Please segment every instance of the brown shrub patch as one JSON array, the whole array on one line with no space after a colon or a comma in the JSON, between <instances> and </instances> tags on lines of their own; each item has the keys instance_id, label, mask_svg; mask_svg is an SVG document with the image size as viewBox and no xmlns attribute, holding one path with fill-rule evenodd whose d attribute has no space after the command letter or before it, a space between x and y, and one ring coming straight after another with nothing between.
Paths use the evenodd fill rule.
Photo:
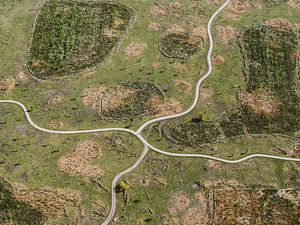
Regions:
<instances>
[{"instance_id":1,"label":"brown shrub patch","mask_svg":"<svg viewBox=\"0 0 300 225\"><path fill-rule=\"evenodd\" d=\"M182 107L181 103L176 100L172 98L168 99L165 100L167 101L165 101L159 105L159 108L157 116L163 116L170 115L181 112L182 111Z\"/></svg>"},{"instance_id":2,"label":"brown shrub patch","mask_svg":"<svg viewBox=\"0 0 300 225\"><path fill-rule=\"evenodd\" d=\"M160 66L160 62L153 62L152 64L153 68L157 68L155 69L160 68L161 64Z\"/></svg>"},{"instance_id":3,"label":"brown shrub patch","mask_svg":"<svg viewBox=\"0 0 300 225\"><path fill-rule=\"evenodd\" d=\"M173 68L174 68L179 72L184 72L188 70L187 66L186 65L186 64L181 63L177 62L175 64L174 62Z\"/></svg>"},{"instance_id":4,"label":"brown shrub patch","mask_svg":"<svg viewBox=\"0 0 300 225\"><path fill-rule=\"evenodd\" d=\"M189 207L190 203L190 199L186 193L184 192L178 192L180 193L176 193L172 198L170 202L170 206L169 211L172 215L175 215L181 212L187 208Z\"/></svg>"},{"instance_id":5,"label":"brown shrub patch","mask_svg":"<svg viewBox=\"0 0 300 225\"><path fill-rule=\"evenodd\" d=\"M224 63L225 61L224 57L220 55L217 55L213 56L213 57L212 61L214 65L220 65Z\"/></svg>"},{"instance_id":6,"label":"brown shrub patch","mask_svg":"<svg viewBox=\"0 0 300 225\"><path fill-rule=\"evenodd\" d=\"M10 77L5 77L4 79L0 80L0 90L4 91L12 89L15 85L15 79L13 77L9 76Z\"/></svg>"},{"instance_id":7,"label":"brown shrub patch","mask_svg":"<svg viewBox=\"0 0 300 225\"><path fill-rule=\"evenodd\" d=\"M208 168L213 169L218 169L222 167L222 164L223 163L212 160L208 160Z\"/></svg>"},{"instance_id":8,"label":"brown shrub patch","mask_svg":"<svg viewBox=\"0 0 300 225\"><path fill-rule=\"evenodd\" d=\"M64 216L66 211L68 212L70 211L74 213L76 218L82 218L82 212L80 207L81 203L81 196L80 192L74 190L68 189L52 189L48 188L40 189L29 189L24 186L19 184L13 185L12 193L15 198L21 201L27 202L29 204L34 208L40 210L48 219L54 218L58 218Z\"/></svg>"},{"instance_id":9,"label":"brown shrub patch","mask_svg":"<svg viewBox=\"0 0 300 225\"><path fill-rule=\"evenodd\" d=\"M28 75L26 74L24 73L26 72L20 71L22 72L18 73L17 78L18 80L23 81L28 81L29 79Z\"/></svg>"},{"instance_id":10,"label":"brown shrub patch","mask_svg":"<svg viewBox=\"0 0 300 225\"><path fill-rule=\"evenodd\" d=\"M155 5L154 5L151 7L149 12L151 12L149 13L155 16L163 15L166 14L167 10L162 6L157 4Z\"/></svg>"},{"instance_id":11,"label":"brown shrub patch","mask_svg":"<svg viewBox=\"0 0 300 225\"><path fill-rule=\"evenodd\" d=\"M279 108L282 104L277 98L263 90L262 91L258 91L251 93L246 93L248 92L242 93L240 94L239 99L241 100L242 104L246 105L251 108L253 112L259 115L271 115L275 113Z\"/></svg>"},{"instance_id":12,"label":"brown shrub patch","mask_svg":"<svg viewBox=\"0 0 300 225\"><path fill-rule=\"evenodd\" d=\"M230 26L217 26L216 31L217 29L217 34L220 40L224 43L229 43L227 42L236 36L236 32L234 28Z\"/></svg>"},{"instance_id":13,"label":"brown shrub patch","mask_svg":"<svg viewBox=\"0 0 300 225\"><path fill-rule=\"evenodd\" d=\"M54 94L49 98L48 103L48 104L53 105L55 105L61 102L65 99L65 96L62 92L58 92Z\"/></svg>"},{"instance_id":14,"label":"brown shrub patch","mask_svg":"<svg viewBox=\"0 0 300 225\"><path fill-rule=\"evenodd\" d=\"M87 140L82 142L78 144L77 145L74 150L66 155L61 157L58 161L58 165L60 170L68 173L72 175L81 175L91 177L95 177L103 173L103 172L99 166L95 165L90 165L89 162L92 159L96 158L102 154L101 150L96 142L91 140Z\"/></svg>"},{"instance_id":15,"label":"brown shrub patch","mask_svg":"<svg viewBox=\"0 0 300 225\"><path fill-rule=\"evenodd\" d=\"M209 88L202 88L200 92L200 97L201 101L205 103L211 100L213 96L213 91Z\"/></svg>"},{"instance_id":16,"label":"brown shrub patch","mask_svg":"<svg viewBox=\"0 0 300 225\"><path fill-rule=\"evenodd\" d=\"M183 218L183 225L201 225L208 224L209 220L209 218L207 212L207 208L205 204L202 204L200 207L199 205L189 208Z\"/></svg>"},{"instance_id":17,"label":"brown shrub patch","mask_svg":"<svg viewBox=\"0 0 300 225\"><path fill-rule=\"evenodd\" d=\"M141 54L147 47L148 46L144 43L139 43L133 42L127 46L124 50L125 54L129 57L135 57Z\"/></svg>"},{"instance_id":18,"label":"brown shrub patch","mask_svg":"<svg viewBox=\"0 0 300 225\"><path fill-rule=\"evenodd\" d=\"M150 22L152 23L148 24L147 28L149 29L147 30L154 31L158 31L160 27L160 24L155 22Z\"/></svg>"},{"instance_id":19,"label":"brown shrub patch","mask_svg":"<svg viewBox=\"0 0 300 225\"><path fill-rule=\"evenodd\" d=\"M228 5L227 7L231 12L236 13L244 13L249 7L250 9L250 6L247 0L231 0Z\"/></svg>"},{"instance_id":20,"label":"brown shrub patch","mask_svg":"<svg viewBox=\"0 0 300 225\"><path fill-rule=\"evenodd\" d=\"M167 32L172 33L184 33L185 31L185 29L181 26L177 24L174 24L170 26L167 30Z\"/></svg>"},{"instance_id":21,"label":"brown shrub patch","mask_svg":"<svg viewBox=\"0 0 300 225\"><path fill-rule=\"evenodd\" d=\"M107 92L107 88L105 85L101 85L97 87L90 87L86 88L81 96L82 101L85 107L86 106L90 106L94 109L98 109L100 107L100 103L102 96Z\"/></svg>"},{"instance_id":22,"label":"brown shrub patch","mask_svg":"<svg viewBox=\"0 0 300 225\"><path fill-rule=\"evenodd\" d=\"M181 4L178 2L172 2L168 5L170 5L170 8L175 9L177 9L181 8Z\"/></svg>"},{"instance_id":23,"label":"brown shrub patch","mask_svg":"<svg viewBox=\"0 0 300 225\"><path fill-rule=\"evenodd\" d=\"M59 128L63 128L64 127L64 123L62 121L58 120L52 120L48 122L48 125L52 128L57 128L55 129Z\"/></svg>"},{"instance_id":24,"label":"brown shrub patch","mask_svg":"<svg viewBox=\"0 0 300 225\"><path fill-rule=\"evenodd\" d=\"M271 19L264 21L264 24L271 27L276 28L276 30L280 31L284 31L286 29L294 29L295 27L295 25L286 19L282 18L277 18L275 19Z\"/></svg>"},{"instance_id":25,"label":"brown shrub patch","mask_svg":"<svg viewBox=\"0 0 300 225\"><path fill-rule=\"evenodd\" d=\"M193 37L194 36L204 38L202 39L207 40L208 36L206 27L204 26L199 26L195 28L194 28L192 32Z\"/></svg>"},{"instance_id":26,"label":"brown shrub patch","mask_svg":"<svg viewBox=\"0 0 300 225\"><path fill-rule=\"evenodd\" d=\"M287 2L291 7L296 8L300 8L300 0L288 0Z\"/></svg>"},{"instance_id":27,"label":"brown shrub patch","mask_svg":"<svg viewBox=\"0 0 300 225\"><path fill-rule=\"evenodd\" d=\"M192 89L192 85L190 83L183 80L174 80L174 85L175 83L176 88L184 92L190 92Z\"/></svg>"}]
</instances>

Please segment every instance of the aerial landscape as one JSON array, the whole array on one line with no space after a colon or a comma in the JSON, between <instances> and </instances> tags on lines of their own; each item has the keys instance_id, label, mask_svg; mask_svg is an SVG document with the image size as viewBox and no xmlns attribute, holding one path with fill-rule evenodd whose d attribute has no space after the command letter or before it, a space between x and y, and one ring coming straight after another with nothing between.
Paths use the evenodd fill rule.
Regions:
<instances>
[{"instance_id":1,"label":"aerial landscape","mask_svg":"<svg viewBox=\"0 0 300 225\"><path fill-rule=\"evenodd\" d=\"M300 225L300 0L49 0L0 0L0 225L175 225Z\"/></svg>"}]
</instances>

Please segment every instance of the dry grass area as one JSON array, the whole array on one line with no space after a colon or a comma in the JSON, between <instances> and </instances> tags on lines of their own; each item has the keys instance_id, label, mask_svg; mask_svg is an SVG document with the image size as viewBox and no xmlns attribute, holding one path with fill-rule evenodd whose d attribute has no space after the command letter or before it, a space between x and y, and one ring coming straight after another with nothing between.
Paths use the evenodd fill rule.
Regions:
<instances>
[{"instance_id":1,"label":"dry grass area","mask_svg":"<svg viewBox=\"0 0 300 225\"><path fill-rule=\"evenodd\" d=\"M53 218L57 219L57 218L65 216L66 213L74 214L75 218L81 218L83 215L80 205L81 205L81 196L80 192L74 190L68 189L53 189L49 188L37 189L39 188L30 189L20 184L14 184L12 191L13 196L17 199L21 201L27 202L29 204L34 208L39 210L49 219Z\"/></svg>"},{"instance_id":2,"label":"dry grass area","mask_svg":"<svg viewBox=\"0 0 300 225\"><path fill-rule=\"evenodd\" d=\"M125 54L129 57L135 57L141 54L147 47L148 46L144 43L141 43L134 42L130 43L127 47L126 46L124 50Z\"/></svg>"},{"instance_id":3,"label":"dry grass area","mask_svg":"<svg viewBox=\"0 0 300 225\"><path fill-rule=\"evenodd\" d=\"M97 165L91 165L89 161L98 157L101 156L102 152L100 148L96 142L92 140L87 140L82 142L78 143L74 150L66 155L62 156L58 161L58 166L60 170L70 174L71 175L75 176L76 175L80 175L90 177L95 177L101 174L103 174L103 170Z\"/></svg>"},{"instance_id":4,"label":"dry grass area","mask_svg":"<svg viewBox=\"0 0 300 225\"><path fill-rule=\"evenodd\" d=\"M278 31L282 31L286 29L295 29L296 27L295 25L288 20L283 18L277 18L275 19L270 19L265 21L264 24L266 24L268 26L276 28Z\"/></svg>"},{"instance_id":5,"label":"dry grass area","mask_svg":"<svg viewBox=\"0 0 300 225\"><path fill-rule=\"evenodd\" d=\"M192 35L197 37L201 37L203 40L207 40L208 39L207 28L204 26L197 26L199 27L195 27L192 32Z\"/></svg>"},{"instance_id":6,"label":"dry grass area","mask_svg":"<svg viewBox=\"0 0 300 225\"><path fill-rule=\"evenodd\" d=\"M188 82L183 80L174 80L175 87L179 90L185 92L190 93L192 89L192 85Z\"/></svg>"},{"instance_id":7,"label":"dry grass area","mask_svg":"<svg viewBox=\"0 0 300 225\"><path fill-rule=\"evenodd\" d=\"M232 39L237 36L237 33L233 27L229 26L218 26L216 27L217 33L217 35L220 40L224 43L226 44L227 43Z\"/></svg>"},{"instance_id":8,"label":"dry grass area","mask_svg":"<svg viewBox=\"0 0 300 225\"><path fill-rule=\"evenodd\" d=\"M13 77L9 76L7 77L6 77L1 80L0 81L0 90L4 91L12 89L15 85L15 79Z\"/></svg>"},{"instance_id":9,"label":"dry grass area","mask_svg":"<svg viewBox=\"0 0 300 225\"><path fill-rule=\"evenodd\" d=\"M188 69L187 65L182 63L177 62L175 63L174 63L173 67L176 71L181 72L186 72Z\"/></svg>"},{"instance_id":10,"label":"dry grass area","mask_svg":"<svg viewBox=\"0 0 300 225\"><path fill-rule=\"evenodd\" d=\"M156 4L154 5L150 8L149 13L154 16L158 16L166 14L167 10L167 9L160 5Z\"/></svg>"},{"instance_id":11,"label":"dry grass area","mask_svg":"<svg viewBox=\"0 0 300 225\"><path fill-rule=\"evenodd\" d=\"M59 128L63 128L65 126L64 122L63 122L59 120L52 120L48 122L48 125L52 128L58 129Z\"/></svg>"},{"instance_id":12,"label":"dry grass area","mask_svg":"<svg viewBox=\"0 0 300 225\"><path fill-rule=\"evenodd\" d=\"M164 116L173 114L178 113L182 111L182 104L173 98L167 99L165 101L161 101L161 99L156 95L152 95L149 99L146 104L148 107L153 109L155 116Z\"/></svg>"},{"instance_id":13,"label":"dry grass area","mask_svg":"<svg viewBox=\"0 0 300 225\"><path fill-rule=\"evenodd\" d=\"M167 30L167 32L172 33L184 33L185 31L185 29L181 26L177 24L173 24L172 26L171 24Z\"/></svg>"},{"instance_id":14,"label":"dry grass area","mask_svg":"<svg viewBox=\"0 0 300 225\"><path fill-rule=\"evenodd\" d=\"M147 30L154 31L158 31L160 28L160 24L155 22L150 22L152 23L149 23L147 27L149 29Z\"/></svg>"},{"instance_id":15,"label":"dry grass area","mask_svg":"<svg viewBox=\"0 0 300 225\"><path fill-rule=\"evenodd\" d=\"M169 201L169 215L162 216L162 223L165 225L206 225L210 224L219 225L230 224L239 225L252 224L261 225L265 224L288 225L293 225L300 213L295 211L299 210L300 200L300 191L295 189L281 189L249 188L238 186L236 182L219 181L218 184L214 182L209 186L191 196L182 191L175 194Z\"/></svg>"},{"instance_id":16,"label":"dry grass area","mask_svg":"<svg viewBox=\"0 0 300 225\"><path fill-rule=\"evenodd\" d=\"M219 65L224 64L225 60L223 56L219 55L215 55L214 57L213 55L212 61L214 65Z\"/></svg>"},{"instance_id":17,"label":"dry grass area","mask_svg":"<svg viewBox=\"0 0 300 225\"><path fill-rule=\"evenodd\" d=\"M300 8L300 0L288 0L287 3L294 8Z\"/></svg>"},{"instance_id":18,"label":"dry grass area","mask_svg":"<svg viewBox=\"0 0 300 225\"><path fill-rule=\"evenodd\" d=\"M239 98L242 103L242 104L246 105L251 108L252 111L258 115L271 115L275 113L280 107L282 104L278 99L269 93L263 90L259 91L258 91L251 93L240 93Z\"/></svg>"}]
</instances>

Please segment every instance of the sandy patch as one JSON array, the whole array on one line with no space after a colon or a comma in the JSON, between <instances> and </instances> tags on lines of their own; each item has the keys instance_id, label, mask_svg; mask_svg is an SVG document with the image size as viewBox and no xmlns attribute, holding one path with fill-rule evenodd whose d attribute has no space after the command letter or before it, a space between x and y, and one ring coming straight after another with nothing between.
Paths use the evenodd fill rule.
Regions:
<instances>
[{"instance_id":1,"label":"sandy patch","mask_svg":"<svg viewBox=\"0 0 300 225\"><path fill-rule=\"evenodd\" d=\"M148 24L147 28L149 29L147 30L154 31L158 31L160 27L160 24L155 22L150 22L152 23Z\"/></svg>"},{"instance_id":2,"label":"sandy patch","mask_svg":"<svg viewBox=\"0 0 300 225\"><path fill-rule=\"evenodd\" d=\"M65 210L68 211L68 209L74 211L76 218L82 217L82 213L80 208L81 200L81 196L80 192L74 190L68 189L52 189L48 188L40 189L31 189L27 188L23 185L17 184L13 185L12 193L15 198L21 201L27 202L29 204L34 208L39 210L48 218L56 218L64 216Z\"/></svg>"},{"instance_id":3,"label":"sandy patch","mask_svg":"<svg viewBox=\"0 0 300 225\"><path fill-rule=\"evenodd\" d=\"M287 2L291 7L296 8L300 8L300 0L288 0Z\"/></svg>"},{"instance_id":4,"label":"sandy patch","mask_svg":"<svg viewBox=\"0 0 300 225\"><path fill-rule=\"evenodd\" d=\"M182 80L174 80L174 83L177 89L184 92L190 92L192 90L192 86L189 82Z\"/></svg>"},{"instance_id":5,"label":"sandy patch","mask_svg":"<svg viewBox=\"0 0 300 225\"><path fill-rule=\"evenodd\" d=\"M233 27L229 26L218 26L216 27L217 33L217 35L220 40L224 43L226 44L227 43L233 38L237 35L237 33Z\"/></svg>"},{"instance_id":6,"label":"sandy patch","mask_svg":"<svg viewBox=\"0 0 300 225\"><path fill-rule=\"evenodd\" d=\"M162 6L157 4L155 5L153 5L150 9L150 11L149 11L151 15L156 16L158 16L166 14L167 10Z\"/></svg>"},{"instance_id":7,"label":"sandy patch","mask_svg":"<svg viewBox=\"0 0 300 225\"><path fill-rule=\"evenodd\" d=\"M203 40L207 40L208 38L207 30L205 26L199 26L195 28L194 28L192 32L193 37L194 36L203 38Z\"/></svg>"},{"instance_id":8,"label":"sandy patch","mask_svg":"<svg viewBox=\"0 0 300 225\"><path fill-rule=\"evenodd\" d=\"M91 177L95 177L103 173L102 169L99 166L95 165L90 165L89 162L90 160L98 157L102 155L102 154L101 150L96 142L91 140L87 140L82 142L78 144L77 145L74 150L66 155L61 157L58 161L58 165L60 170L70 174L73 175L81 175Z\"/></svg>"},{"instance_id":9,"label":"sandy patch","mask_svg":"<svg viewBox=\"0 0 300 225\"><path fill-rule=\"evenodd\" d=\"M125 54L129 57L135 57L141 54L147 47L148 46L144 43L139 43L133 42L127 46L124 50Z\"/></svg>"},{"instance_id":10,"label":"sandy patch","mask_svg":"<svg viewBox=\"0 0 300 225\"><path fill-rule=\"evenodd\" d=\"M0 90L4 91L12 89L15 85L15 79L13 77L9 76L10 77L6 77L1 80L0 81Z\"/></svg>"},{"instance_id":11,"label":"sandy patch","mask_svg":"<svg viewBox=\"0 0 300 225\"><path fill-rule=\"evenodd\" d=\"M227 7L228 10L234 13L244 13L249 7L250 9L250 5L247 0L231 0Z\"/></svg>"},{"instance_id":12,"label":"sandy patch","mask_svg":"<svg viewBox=\"0 0 300 225\"><path fill-rule=\"evenodd\" d=\"M271 27L275 28L279 31L284 31L286 29L295 29L296 27L295 25L288 20L283 18L278 18L274 19L271 19L264 21L264 24Z\"/></svg>"},{"instance_id":13,"label":"sandy patch","mask_svg":"<svg viewBox=\"0 0 300 225\"><path fill-rule=\"evenodd\" d=\"M220 55L217 55L213 56L213 57L212 61L214 65L220 65L224 63L225 61L224 57Z\"/></svg>"},{"instance_id":14,"label":"sandy patch","mask_svg":"<svg viewBox=\"0 0 300 225\"><path fill-rule=\"evenodd\" d=\"M48 122L48 124L51 128L55 128L58 129L59 128L63 128L64 127L64 123L62 121L58 120L52 120Z\"/></svg>"},{"instance_id":15,"label":"sandy patch","mask_svg":"<svg viewBox=\"0 0 300 225\"><path fill-rule=\"evenodd\" d=\"M278 99L265 91L261 90L263 91L252 92L254 93L249 93L245 92L240 94L239 99L241 100L242 104L246 105L251 108L253 112L259 115L271 115L275 113L279 108L282 104Z\"/></svg>"},{"instance_id":16,"label":"sandy patch","mask_svg":"<svg viewBox=\"0 0 300 225\"><path fill-rule=\"evenodd\" d=\"M186 65L186 64L181 63L177 62L175 64L174 62L173 68L177 70L175 71L182 72L186 72L188 69Z\"/></svg>"},{"instance_id":17,"label":"sandy patch","mask_svg":"<svg viewBox=\"0 0 300 225\"><path fill-rule=\"evenodd\" d=\"M170 26L167 30L167 32L172 33L184 33L185 31L185 29L181 26L177 24L174 24Z\"/></svg>"}]
</instances>

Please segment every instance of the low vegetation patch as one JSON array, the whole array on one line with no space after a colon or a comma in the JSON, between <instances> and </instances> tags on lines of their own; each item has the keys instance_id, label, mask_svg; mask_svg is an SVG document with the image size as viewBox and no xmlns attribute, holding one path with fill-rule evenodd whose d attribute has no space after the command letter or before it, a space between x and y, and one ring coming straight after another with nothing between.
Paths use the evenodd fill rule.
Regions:
<instances>
[{"instance_id":1,"label":"low vegetation patch","mask_svg":"<svg viewBox=\"0 0 300 225\"><path fill-rule=\"evenodd\" d=\"M79 72L96 65L104 60L116 45L126 30L132 16L132 10L120 4L109 2L89 2L85 3L81 2L53 1L49 1L43 5L37 19L27 63L27 66L33 75L40 79L47 79Z\"/></svg>"},{"instance_id":2,"label":"low vegetation patch","mask_svg":"<svg viewBox=\"0 0 300 225\"><path fill-rule=\"evenodd\" d=\"M257 27L252 27L244 29L239 36L238 41L244 60L243 72L245 80L245 85L240 96L240 104L237 111L228 116L221 124L226 136L230 136L244 133L245 130L248 133L273 133L292 134L300 129L299 67L299 56L297 53L299 48L298 35L290 26L280 28L262 25Z\"/></svg>"},{"instance_id":3,"label":"low vegetation patch","mask_svg":"<svg viewBox=\"0 0 300 225\"><path fill-rule=\"evenodd\" d=\"M197 53L197 52L203 45L203 39L200 37L193 36L185 33L168 33L161 38L159 43L160 49L163 55L167 57L174 58L185 59L190 57Z\"/></svg>"},{"instance_id":4,"label":"low vegetation patch","mask_svg":"<svg viewBox=\"0 0 300 225\"><path fill-rule=\"evenodd\" d=\"M199 146L199 144L211 143L212 142L216 141L219 135L220 135L220 131L217 125L210 122L203 121L202 119L193 119L192 121L180 123L181 124L171 126L167 123L163 126L164 134L165 137L169 140L176 143L185 145L194 146Z\"/></svg>"}]
</instances>

